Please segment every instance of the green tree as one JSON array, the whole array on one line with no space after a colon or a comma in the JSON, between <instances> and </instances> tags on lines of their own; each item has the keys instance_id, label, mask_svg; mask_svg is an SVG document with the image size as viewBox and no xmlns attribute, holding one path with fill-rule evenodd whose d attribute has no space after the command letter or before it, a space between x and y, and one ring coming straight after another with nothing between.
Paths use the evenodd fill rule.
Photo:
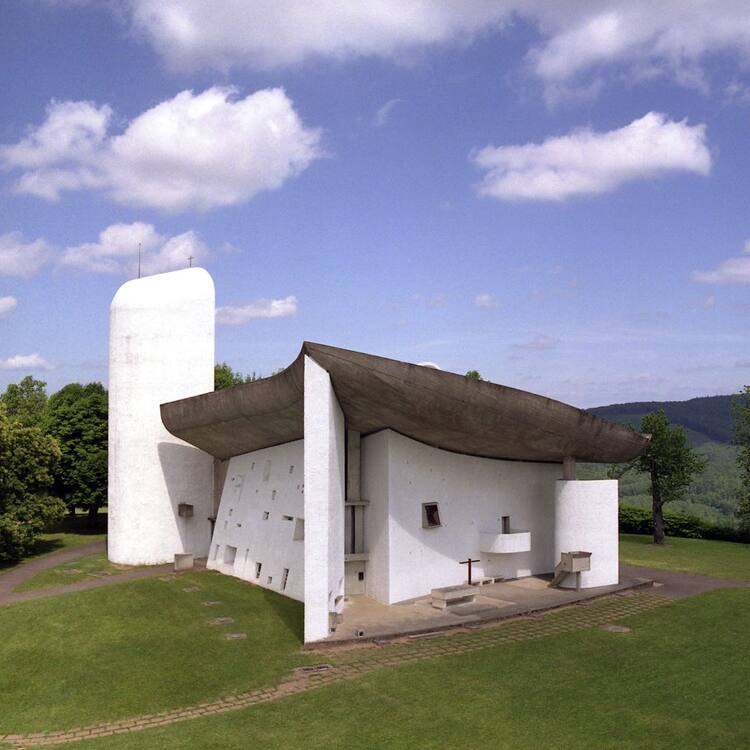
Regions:
<instances>
[{"instance_id":1,"label":"green tree","mask_svg":"<svg viewBox=\"0 0 750 750\"><path fill-rule=\"evenodd\" d=\"M4 405L0 403L0 561L16 560L31 552L39 535L47 525L57 521L65 514L65 505L57 498L50 495L49 491L53 483L53 473L60 456L59 448L55 440L36 427L27 427L20 421L8 417Z\"/></svg>"},{"instance_id":2,"label":"green tree","mask_svg":"<svg viewBox=\"0 0 750 750\"><path fill-rule=\"evenodd\" d=\"M7 416L22 423L26 426L41 426L47 401L46 385L44 381L36 380L29 374L17 384L13 383L9 384L0 398L6 409Z\"/></svg>"},{"instance_id":3,"label":"green tree","mask_svg":"<svg viewBox=\"0 0 750 750\"><path fill-rule=\"evenodd\" d=\"M660 410L646 415L641 420L640 431L651 436L650 443L642 455L627 464L611 468L610 476L618 478L632 468L645 473L649 477L652 506L654 543L663 545L665 534L664 530L663 507L665 503L682 499L687 491L695 476L704 470L706 463L689 445L684 429L680 426L671 426L664 412Z\"/></svg>"},{"instance_id":4,"label":"green tree","mask_svg":"<svg viewBox=\"0 0 750 750\"><path fill-rule=\"evenodd\" d=\"M735 399L733 406L734 430L734 441L739 447L737 461L740 477L740 485L738 493L738 502L735 513L740 530L750 535L750 386L746 385Z\"/></svg>"},{"instance_id":5,"label":"green tree","mask_svg":"<svg viewBox=\"0 0 750 750\"><path fill-rule=\"evenodd\" d=\"M228 363L223 362L215 364L214 373L214 389L219 390L248 382L252 382L258 379L255 372L248 375L244 375L238 371L234 371Z\"/></svg>"},{"instance_id":6,"label":"green tree","mask_svg":"<svg viewBox=\"0 0 750 750\"><path fill-rule=\"evenodd\" d=\"M72 513L77 507L87 510L89 523L92 527L96 522L98 511L107 502L108 456L108 401L107 392L100 383L81 384L72 382L49 398L44 423L45 430L58 441L62 456L54 475L54 490Z\"/></svg>"},{"instance_id":7,"label":"green tree","mask_svg":"<svg viewBox=\"0 0 750 750\"><path fill-rule=\"evenodd\" d=\"M466 372L465 377L472 380L481 381L482 377L478 371L473 369Z\"/></svg>"}]
</instances>

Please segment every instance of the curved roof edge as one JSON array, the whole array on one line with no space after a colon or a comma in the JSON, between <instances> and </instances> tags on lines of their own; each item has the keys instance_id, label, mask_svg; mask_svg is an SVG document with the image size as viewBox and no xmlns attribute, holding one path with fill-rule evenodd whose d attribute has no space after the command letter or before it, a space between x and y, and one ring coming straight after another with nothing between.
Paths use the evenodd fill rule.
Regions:
<instances>
[{"instance_id":1,"label":"curved roof edge","mask_svg":"<svg viewBox=\"0 0 750 750\"><path fill-rule=\"evenodd\" d=\"M569 455L582 462L621 463L639 456L648 445L649 437L580 409L546 397L486 381L475 381L458 374L306 341L292 365L272 377L161 405L162 421L172 434L221 459L302 438L304 415L304 356L309 356L328 372L348 426L364 435L388 428L429 445L459 453L509 460L559 462Z\"/></svg>"}]
</instances>

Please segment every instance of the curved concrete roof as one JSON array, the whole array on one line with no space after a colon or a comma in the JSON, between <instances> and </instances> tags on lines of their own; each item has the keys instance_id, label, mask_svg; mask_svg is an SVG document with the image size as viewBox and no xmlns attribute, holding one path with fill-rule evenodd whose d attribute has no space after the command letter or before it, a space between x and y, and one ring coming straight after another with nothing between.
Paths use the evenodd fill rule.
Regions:
<instances>
[{"instance_id":1,"label":"curved concrete roof","mask_svg":"<svg viewBox=\"0 0 750 750\"><path fill-rule=\"evenodd\" d=\"M221 459L302 438L304 406L304 354L328 371L348 427L366 434L389 428L429 445L464 454L514 460L560 462L568 455L585 462L625 462L637 457L647 446L649 437L556 400L489 382L471 380L458 374L306 341L296 359L288 368L269 378L161 405L162 419L169 432Z\"/></svg>"}]
</instances>

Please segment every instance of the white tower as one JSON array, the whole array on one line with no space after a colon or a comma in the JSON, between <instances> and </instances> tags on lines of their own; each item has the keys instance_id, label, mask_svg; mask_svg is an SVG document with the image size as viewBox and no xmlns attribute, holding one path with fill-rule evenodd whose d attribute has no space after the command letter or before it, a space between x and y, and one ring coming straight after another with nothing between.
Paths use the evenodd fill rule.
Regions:
<instances>
[{"instance_id":1,"label":"white tower","mask_svg":"<svg viewBox=\"0 0 750 750\"><path fill-rule=\"evenodd\" d=\"M169 434L160 418L160 404L213 390L215 293L212 278L204 269L192 268L130 281L121 286L111 302L110 319L109 386L109 521L108 554L111 561L123 564L157 564L171 561L175 553L189 552L204 558L209 549L213 461L211 456Z\"/></svg>"}]
</instances>

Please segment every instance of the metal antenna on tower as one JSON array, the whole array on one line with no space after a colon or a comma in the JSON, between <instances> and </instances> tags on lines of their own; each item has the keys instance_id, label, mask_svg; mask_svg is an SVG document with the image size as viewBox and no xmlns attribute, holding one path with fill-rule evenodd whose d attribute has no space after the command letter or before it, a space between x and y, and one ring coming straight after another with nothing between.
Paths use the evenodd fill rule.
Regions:
<instances>
[{"instance_id":1,"label":"metal antenna on tower","mask_svg":"<svg viewBox=\"0 0 750 750\"><path fill-rule=\"evenodd\" d=\"M141 276L141 244L139 241L138 250L138 277L140 280Z\"/></svg>"}]
</instances>

